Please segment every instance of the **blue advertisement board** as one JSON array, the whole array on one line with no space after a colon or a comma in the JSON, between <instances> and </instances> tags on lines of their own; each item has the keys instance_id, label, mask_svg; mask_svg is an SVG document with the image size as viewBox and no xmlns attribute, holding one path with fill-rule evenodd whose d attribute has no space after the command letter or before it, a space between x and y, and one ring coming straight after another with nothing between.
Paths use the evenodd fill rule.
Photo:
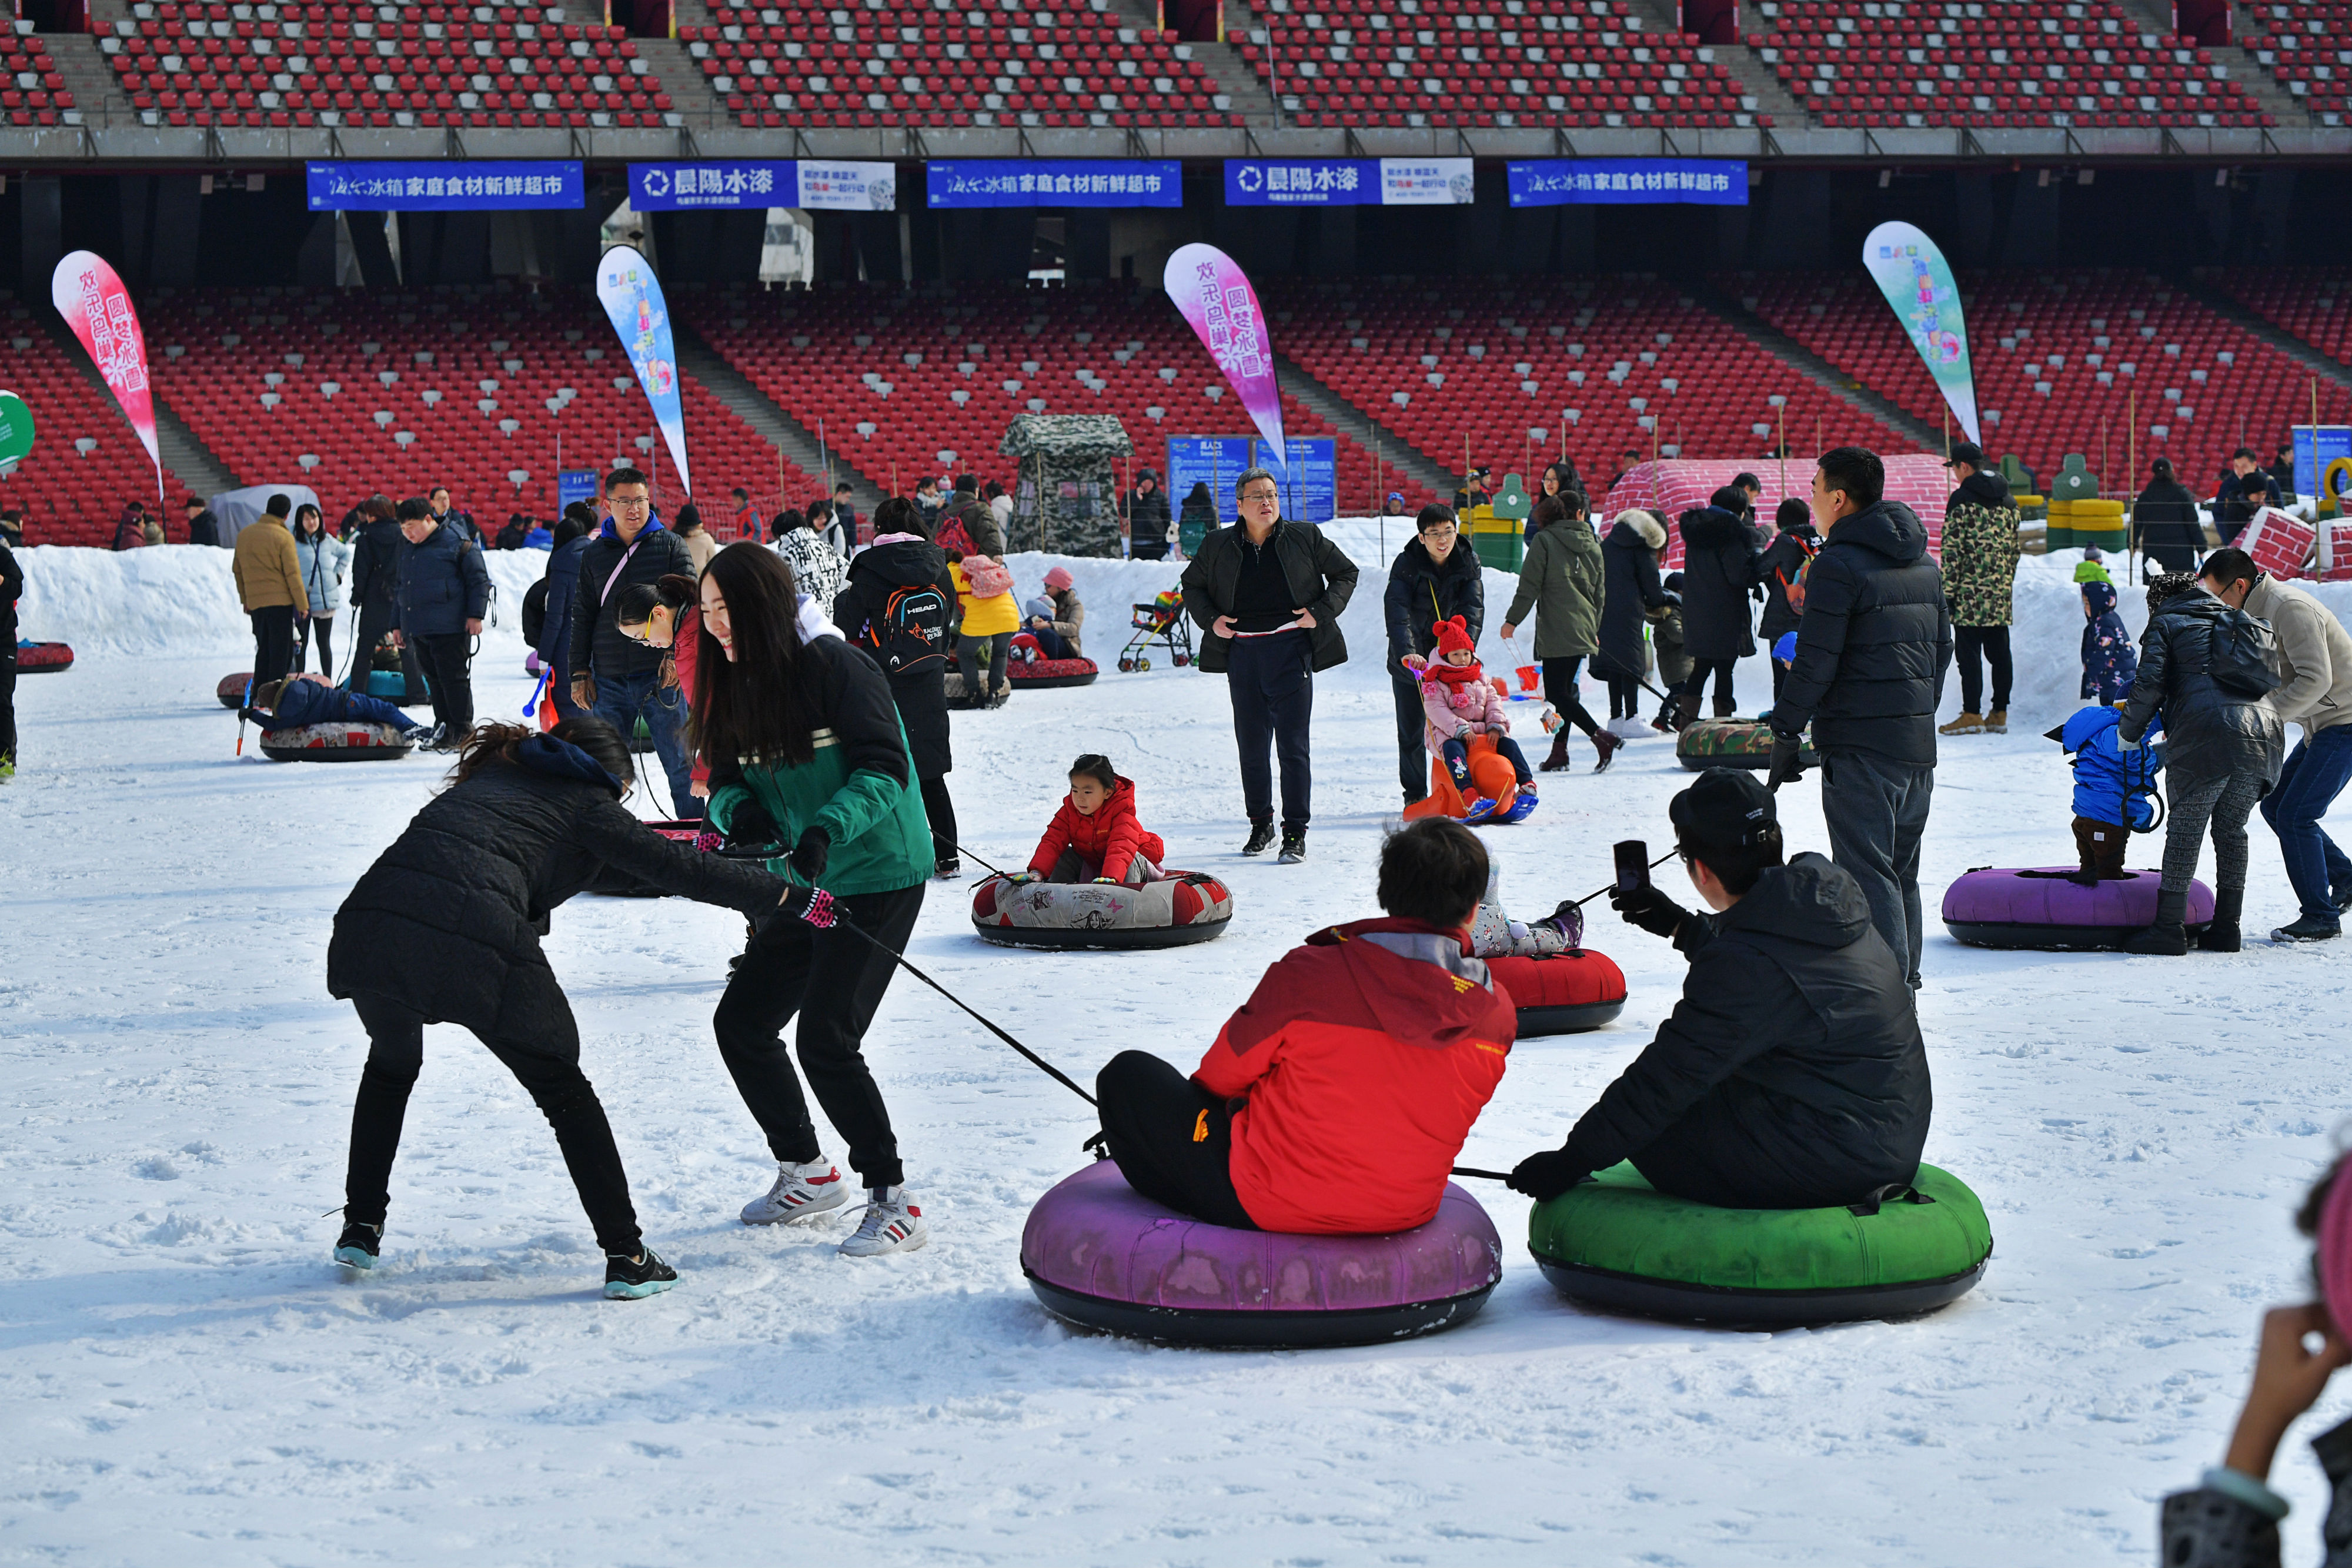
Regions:
<instances>
[{"instance_id":1,"label":"blue advertisement board","mask_svg":"<svg viewBox=\"0 0 2352 1568\"><path fill-rule=\"evenodd\" d=\"M2320 496L2323 477L2329 464L2339 458L2352 458L2352 425L2291 425L2291 436L2294 451L2294 487L2298 497L2314 497Z\"/></svg>"},{"instance_id":2,"label":"blue advertisement board","mask_svg":"<svg viewBox=\"0 0 2352 1568\"><path fill-rule=\"evenodd\" d=\"M1572 204L1684 204L1748 205L1748 167L1738 160L1581 159L1512 162L1507 170L1510 205L1515 207Z\"/></svg>"},{"instance_id":3,"label":"blue advertisement board","mask_svg":"<svg viewBox=\"0 0 2352 1568\"><path fill-rule=\"evenodd\" d=\"M1231 436L1173 436L1168 437L1165 492L1172 507L1180 507L1196 484L1206 484L1219 527L1231 524L1237 513L1234 491L1238 476L1249 467L1255 438L1234 434Z\"/></svg>"},{"instance_id":4,"label":"blue advertisement board","mask_svg":"<svg viewBox=\"0 0 2352 1568\"><path fill-rule=\"evenodd\" d=\"M1087 160L963 160L929 162L926 170L928 205L937 209L998 207L1180 207L1182 204L1181 164L1174 161Z\"/></svg>"},{"instance_id":5,"label":"blue advertisement board","mask_svg":"<svg viewBox=\"0 0 2352 1568\"><path fill-rule=\"evenodd\" d=\"M1230 206L1284 205L1328 206L1381 204L1383 198L1380 160L1370 159L1230 159L1225 161L1225 205Z\"/></svg>"},{"instance_id":6,"label":"blue advertisement board","mask_svg":"<svg viewBox=\"0 0 2352 1568\"><path fill-rule=\"evenodd\" d=\"M583 165L578 162L506 162L471 161L461 163L437 162L310 162L306 170L308 205L310 211L509 210L534 208L577 209L584 205Z\"/></svg>"},{"instance_id":7,"label":"blue advertisement board","mask_svg":"<svg viewBox=\"0 0 2352 1568\"><path fill-rule=\"evenodd\" d=\"M1224 436L1172 436L1167 439L1167 492L1171 507L1180 507L1196 482L1207 484L1220 526L1231 525L1238 512L1234 489L1240 474L1254 466L1264 466L1277 474L1282 486L1282 516L1318 524L1336 517L1336 442L1331 438L1286 438L1288 462L1276 462L1262 438L1247 435Z\"/></svg>"},{"instance_id":8,"label":"blue advertisement board","mask_svg":"<svg viewBox=\"0 0 2352 1568\"><path fill-rule=\"evenodd\" d=\"M793 161L714 161L691 162L631 163L628 169L630 204L634 211L717 210L796 205L798 198L797 163Z\"/></svg>"},{"instance_id":9,"label":"blue advertisement board","mask_svg":"<svg viewBox=\"0 0 2352 1568\"><path fill-rule=\"evenodd\" d=\"M1286 436L1286 461L1275 463L1263 442L1254 443L1260 464L1275 471L1282 481L1284 517L1319 524L1336 517L1336 442L1331 438L1305 438Z\"/></svg>"},{"instance_id":10,"label":"blue advertisement board","mask_svg":"<svg viewBox=\"0 0 2352 1568\"><path fill-rule=\"evenodd\" d=\"M598 476L594 470L564 470L558 474L558 508L560 512L575 501L588 502L593 507L598 499Z\"/></svg>"}]
</instances>

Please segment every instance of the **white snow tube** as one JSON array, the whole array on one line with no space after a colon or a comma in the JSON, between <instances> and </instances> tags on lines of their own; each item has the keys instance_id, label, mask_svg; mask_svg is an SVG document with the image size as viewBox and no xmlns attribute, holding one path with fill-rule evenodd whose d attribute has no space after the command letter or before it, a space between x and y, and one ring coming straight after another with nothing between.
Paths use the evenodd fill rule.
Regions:
<instances>
[{"instance_id":1,"label":"white snow tube","mask_svg":"<svg viewBox=\"0 0 2352 1568\"><path fill-rule=\"evenodd\" d=\"M1000 945L1041 948L1155 948L1206 942L1222 935L1233 916L1232 894L1220 881L1204 873L1175 871L1139 887L1121 884L1029 883L1016 885L1001 876L985 878L973 892L971 916L977 935Z\"/></svg>"},{"instance_id":2,"label":"white snow tube","mask_svg":"<svg viewBox=\"0 0 2352 1568\"><path fill-rule=\"evenodd\" d=\"M264 754L274 761L331 762L386 760L408 756L414 746L404 733L386 725L357 721L337 721L264 731L259 744Z\"/></svg>"}]
</instances>

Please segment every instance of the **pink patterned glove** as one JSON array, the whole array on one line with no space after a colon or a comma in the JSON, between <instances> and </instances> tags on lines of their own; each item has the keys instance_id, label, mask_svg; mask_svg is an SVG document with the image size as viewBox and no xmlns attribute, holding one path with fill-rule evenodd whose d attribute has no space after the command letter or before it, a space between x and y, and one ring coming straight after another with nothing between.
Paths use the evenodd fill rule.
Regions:
<instances>
[{"instance_id":1,"label":"pink patterned glove","mask_svg":"<svg viewBox=\"0 0 2352 1568\"><path fill-rule=\"evenodd\" d=\"M694 849L699 852L708 853L719 850L724 842L723 837L716 831L706 827L696 834L692 841Z\"/></svg>"}]
</instances>

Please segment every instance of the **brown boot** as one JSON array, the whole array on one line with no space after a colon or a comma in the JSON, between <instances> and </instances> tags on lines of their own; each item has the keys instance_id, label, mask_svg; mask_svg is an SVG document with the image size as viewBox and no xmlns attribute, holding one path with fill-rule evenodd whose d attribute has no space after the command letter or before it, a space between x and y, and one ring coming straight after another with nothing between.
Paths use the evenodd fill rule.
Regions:
<instances>
[{"instance_id":1,"label":"brown boot","mask_svg":"<svg viewBox=\"0 0 2352 1568\"><path fill-rule=\"evenodd\" d=\"M1605 729L1596 729L1591 737L1600 756L1594 768L1595 772L1605 770L1612 760L1614 753L1625 744L1622 738Z\"/></svg>"},{"instance_id":2,"label":"brown boot","mask_svg":"<svg viewBox=\"0 0 2352 1568\"><path fill-rule=\"evenodd\" d=\"M1983 716L1972 711L1963 711L1956 719L1937 727L1937 734L1947 737L1983 733L1984 727Z\"/></svg>"},{"instance_id":3,"label":"brown boot","mask_svg":"<svg viewBox=\"0 0 2352 1568\"><path fill-rule=\"evenodd\" d=\"M1713 715L1717 717L1730 717L1737 716L1737 707L1735 699L1718 695L1713 698Z\"/></svg>"},{"instance_id":4,"label":"brown boot","mask_svg":"<svg viewBox=\"0 0 2352 1568\"><path fill-rule=\"evenodd\" d=\"M1560 770L1570 766L1568 752L1570 731L1564 726L1553 734L1553 743L1549 753L1538 766L1540 771L1546 772Z\"/></svg>"},{"instance_id":5,"label":"brown boot","mask_svg":"<svg viewBox=\"0 0 2352 1568\"><path fill-rule=\"evenodd\" d=\"M2007 716L2005 709L1994 709L1985 716L1983 727L1985 733L1999 734L2005 734L2007 727Z\"/></svg>"}]
</instances>

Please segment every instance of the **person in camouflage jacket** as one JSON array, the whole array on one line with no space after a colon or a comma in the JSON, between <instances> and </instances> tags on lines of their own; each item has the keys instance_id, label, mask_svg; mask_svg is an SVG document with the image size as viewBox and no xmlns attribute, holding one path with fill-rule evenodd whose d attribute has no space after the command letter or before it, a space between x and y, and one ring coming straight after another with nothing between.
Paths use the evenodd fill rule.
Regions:
<instances>
[{"instance_id":1,"label":"person in camouflage jacket","mask_svg":"<svg viewBox=\"0 0 2352 1568\"><path fill-rule=\"evenodd\" d=\"M2020 557L2020 512L2003 479L1979 447L1965 443L1954 448L1948 464L1959 482L1948 502L1941 542L1941 563L1962 689L1962 714L1939 732L1949 735L2004 732L2012 677L2010 630L2013 618L2013 585ZM1984 708L1983 664L1990 663L1992 675L1991 703Z\"/></svg>"}]
</instances>

